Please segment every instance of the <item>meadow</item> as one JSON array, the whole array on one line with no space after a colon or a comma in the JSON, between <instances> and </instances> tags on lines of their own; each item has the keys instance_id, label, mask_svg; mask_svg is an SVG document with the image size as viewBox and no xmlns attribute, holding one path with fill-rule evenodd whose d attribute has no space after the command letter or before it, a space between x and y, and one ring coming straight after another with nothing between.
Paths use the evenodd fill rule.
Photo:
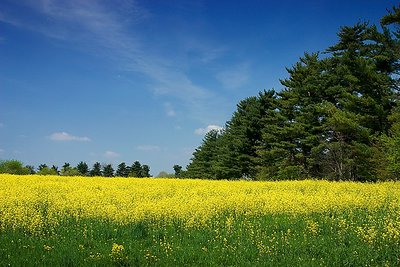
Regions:
<instances>
[{"instance_id":1,"label":"meadow","mask_svg":"<svg viewBox=\"0 0 400 267\"><path fill-rule=\"evenodd\" d=\"M0 266L198 266L400 266L400 182L364 183L316 181L312 180L268 182L195 180L187 179L71 177L28 175L24 176L0 174Z\"/></svg>"}]
</instances>

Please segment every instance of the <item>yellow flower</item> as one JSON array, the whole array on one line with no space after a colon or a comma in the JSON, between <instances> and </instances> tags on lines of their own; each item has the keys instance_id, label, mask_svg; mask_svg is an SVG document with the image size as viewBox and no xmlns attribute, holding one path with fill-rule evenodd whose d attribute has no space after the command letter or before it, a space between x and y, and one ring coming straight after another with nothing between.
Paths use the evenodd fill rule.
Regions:
<instances>
[{"instance_id":1,"label":"yellow flower","mask_svg":"<svg viewBox=\"0 0 400 267\"><path fill-rule=\"evenodd\" d=\"M377 235L377 231L374 226L366 226L362 227L357 227L356 230L357 235L365 242L371 245L375 242Z\"/></svg>"},{"instance_id":2,"label":"yellow flower","mask_svg":"<svg viewBox=\"0 0 400 267\"><path fill-rule=\"evenodd\" d=\"M99 218L108 220L121 224L129 224L147 220L168 222L179 220L189 228L203 228L211 226L216 215L227 214L226 219L221 222L228 230L235 224L236 216L261 216L271 214L305 215L315 213L339 213L343 211L350 213L354 210L362 208L371 214L380 209L385 209L391 219L400 217L400 182L368 183L313 181L315 180L268 182L228 181L193 180L189 179L147 179L101 178L46 176L32 175L24 176L0 174L0 229L23 229L38 235L54 230L65 218L72 218L78 221L84 219ZM392 226L388 223L382 232L393 239L398 239L400 226L393 221ZM350 221L338 221L339 230L345 231L353 227ZM309 222L307 228L312 233L319 233L319 225L315 222ZM84 238L90 238L92 229L85 226L83 233Z\"/></svg>"},{"instance_id":3,"label":"yellow flower","mask_svg":"<svg viewBox=\"0 0 400 267\"><path fill-rule=\"evenodd\" d=\"M45 251L50 251L54 248L53 247L46 245L44 245L43 248Z\"/></svg>"},{"instance_id":4,"label":"yellow flower","mask_svg":"<svg viewBox=\"0 0 400 267\"><path fill-rule=\"evenodd\" d=\"M113 243L110 255L111 259L115 262L121 262L127 259L126 255L125 254L125 250L123 245L118 245L120 244Z\"/></svg>"},{"instance_id":5,"label":"yellow flower","mask_svg":"<svg viewBox=\"0 0 400 267\"><path fill-rule=\"evenodd\" d=\"M306 228L310 234L311 233L313 235L317 235L319 231L319 226L318 222L316 222L312 220L307 220L307 224Z\"/></svg>"}]
</instances>

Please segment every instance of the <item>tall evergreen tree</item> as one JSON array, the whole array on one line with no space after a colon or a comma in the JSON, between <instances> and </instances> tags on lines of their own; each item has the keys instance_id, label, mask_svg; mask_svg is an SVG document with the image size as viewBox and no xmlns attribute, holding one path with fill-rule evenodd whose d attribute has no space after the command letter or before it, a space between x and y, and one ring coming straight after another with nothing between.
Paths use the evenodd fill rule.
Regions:
<instances>
[{"instance_id":1,"label":"tall evergreen tree","mask_svg":"<svg viewBox=\"0 0 400 267\"><path fill-rule=\"evenodd\" d=\"M132 165L130 169L130 176L135 177L142 177L142 166L139 161L135 161Z\"/></svg>"},{"instance_id":2,"label":"tall evergreen tree","mask_svg":"<svg viewBox=\"0 0 400 267\"><path fill-rule=\"evenodd\" d=\"M124 162L123 162L119 164L117 168L116 175L116 176L121 177L128 177L129 175L129 171L130 171L128 167Z\"/></svg>"},{"instance_id":3,"label":"tall evergreen tree","mask_svg":"<svg viewBox=\"0 0 400 267\"><path fill-rule=\"evenodd\" d=\"M329 72L335 83L335 88L341 88L342 94L338 102L333 105L326 105L330 117L326 125L326 136L322 143L325 144L325 149L330 146L336 148L330 153L324 153L330 158L340 163L347 170L343 173L334 173L337 179L364 180L374 180L376 176L373 160L373 150L374 136L387 132L390 127L388 118L393 106L394 91L391 86L393 82L391 77L393 69L392 65L397 60L392 56L388 57L382 56L391 54L389 50L383 50L391 48L385 44L393 42L388 34L378 32L376 27L371 27L364 23L349 27L342 27L339 33L339 43L326 50L333 55L329 60L330 66ZM340 160L333 151L347 151Z\"/></svg>"},{"instance_id":4,"label":"tall evergreen tree","mask_svg":"<svg viewBox=\"0 0 400 267\"><path fill-rule=\"evenodd\" d=\"M173 167L175 174L175 178L180 178L181 176L182 170L182 166L178 165L174 165Z\"/></svg>"},{"instance_id":5,"label":"tall evergreen tree","mask_svg":"<svg viewBox=\"0 0 400 267\"><path fill-rule=\"evenodd\" d=\"M61 175L66 176L70 176L70 173L72 168L70 164L70 163L65 162L61 169L60 174Z\"/></svg>"},{"instance_id":6,"label":"tall evergreen tree","mask_svg":"<svg viewBox=\"0 0 400 267\"><path fill-rule=\"evenodd\" d=\"M86 162L81 161L81 162L78 163L77 167L76 167L78 171L81 176L87 176L89 173L89 168Z\"/></svg>"},{"instance_id":7,"label":"tall evergreen tree","mask_svg":"<svg viewBox=\"0 0 400 267\"><path fill-rule=\"evenodd\" d=\"M310 175L318 176L319 164L312 159L312 148L319 142L319 136L324 118L319 109L322 98L331 98L330 92L325 92L324 80L324 62L318 59L319 53L310 54L306 53L291 69L287 69L290 77L280 82L286 87L278 95L277 109L280 120L272 133L277 139L274 143L275 154L280 153L276 177L280 179L297 179L306 177Z\"/></svg>"},{"instance_id":8,"label":"tall evergreen tree","mask_svg":"<svg viewBox=\"0 0 400 267\"><path fill-rule=\"evenodd\" d=\"M94 163L94 164L91 171L90 170L90 175L93 176L102 176L101 164L98 162Z\"/></svg>"},{"instance_id":9,"label":"tall evergreen tree","mask_svg":"<svg viewBox=\"0 0 400 267\"><path fill-rule=\"evenodd\" d=\"M143 164L141 168L140 175L140 177L151 177L150 171L150 167L148 165L144 164Z\"/></svg>"},{"instance_id":10,"label":"tall evergreen tree","mask_svg":"<svg viewBox=\"0 0 400 267\"><path fill-rule=\"evenodd\" d=\"M381 145L375 158L380 164L380 178L385 180L387 179L398 180L400 176L400 100L400 27L400 4L398 7L394 6L390 12L381 19L381 23L387 27L394 26L394 30L392 32L386 27L386 34L392 34L394 37L392 41L387 46L393 48L388 50L393 52L386 53L386 58L394 58L394 60L388 60L391 64L385 64L390 66L391 73L393 73L392 78L393 80L392 87L396 92L394 102L396 106L392 111L389 117L389 121L391 122L391 127L386 135L381 136Z\"/></svg>"},{"instance_id":11,"label":"tall evergreen tree","mask_svg":"<svg viewBox=\"0 0 400 267\"><path fill-rule=\"evenodd\" d=\"M265 115L265 108L263 105L262 98L269 94L274 94L273 90L268 92L264 91L258 97L249 97L243 100L237 105L237 109L232 116L231 120L227 122L224 132L220 139L219 151L217 151L218 155L214 169L217 173L217 177L225 179L246 178L254 178L256 174L257 157L256 148L260 143L262 132L262 119Z\"/></svg>"},{"instance_id":12,"label":"tall evergreen tree","mask_svg":"<svg viewBox=\"0 0 400 267\"><path fill-rule=\"evenodd\" d=\"M191 161L187 167L186 175L191 178L200 178L217 179L217 177L213 167L216 161L218 154L217 152L219 143L219 139L222 133L218 130L212 130L205 134L202 143L199 148L197 148L193 154Z\"/></svg>"},{"instance_id":13,"label":"tall evergreen tree","mask_svg":"<svg viewBox=\"0 0 400 267\"><path fill-rule=\"evenodd\" d=\"M103 166L103 168L102 172L104 177L113 177L114 175L114 170L111 164L107 164Z\"/></svg>"}]
</instances>

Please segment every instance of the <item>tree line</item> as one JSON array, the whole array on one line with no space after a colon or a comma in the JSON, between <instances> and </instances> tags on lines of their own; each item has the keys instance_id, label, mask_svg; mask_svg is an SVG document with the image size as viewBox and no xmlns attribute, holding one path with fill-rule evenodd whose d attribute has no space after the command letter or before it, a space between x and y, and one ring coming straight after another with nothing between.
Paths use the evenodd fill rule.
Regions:
<instances>
[{"instance_id":1,"label":"tree line","mask_svg":"<svg viewBox=\"0 0 400 267\"><path fill-rule=\"evenodd\" d=\"M400 179L400 108L399 103L400 81L400 6L392 8L381 20L380 27L360 22L353 26L342 26L338 33L338 42L321 53L306 53L288 70L289 78L281 80L283 87L281 91L263 90L256 96L246 98L237 105L237 109L221 131L214 130L206 134L200 146L196 149L184 175L191 178L232 179L246 178L256 180L271 180L313 178L337 180L370 181L394 179Z\"/></svg>"},{"instance_id":2,"label":"tree line","mask_svg":"<svg viewBox=\"0 0 400 267\"><path fill-rule=\"evenodd\" d=\"M0 161L0 173L6 173L23 175L26 174L51 175L74 176L92 176L115 177L113 176L122 177L151 177L149 165L143 164L143 165L138 161L136 161L130 166L123 162L118 165L116 171L111 164L101 164L97 162L93 164L91 169L86 162L81 161L74 167L69 163L65 163L60 169L54 165L50 167L44 163L38 166L37 171L33 166L29 165L24 166L22 162L15 160L7 160L5 161Z\"/></svg>"}]
</instances>

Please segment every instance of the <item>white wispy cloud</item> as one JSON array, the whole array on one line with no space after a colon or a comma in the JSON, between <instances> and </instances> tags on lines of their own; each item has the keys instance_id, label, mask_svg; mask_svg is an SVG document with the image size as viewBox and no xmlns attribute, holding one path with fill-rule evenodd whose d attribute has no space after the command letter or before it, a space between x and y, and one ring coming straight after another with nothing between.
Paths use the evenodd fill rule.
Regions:
<instances>
[{"instance_id":1,"label":"white wispy cloud","mask_svg":"<svg viewBox=\"0 0 400 267\"><path fill-rule=\"evenodd\" d=\"M55 132L49 136L50 139L54 141L78 141L87 142L92 140L88 137L84 136L75 136L70 134L66 132Z\"/></svg>"},{"instance_id":2,"label":"white wispy cloud","mask_svg":"<svg viewBox=\"0 0 400 267\"><path fill-rule=\"evenodd\" d=\"M0 128L3 128L5 125L2 123L0 123Z\"/></svg>"},{"instance_id":3,"label":"white wispy cloud","mask_svg":"<svg viewBox=\"0 0 400 267\"><path fill-rule=\"evenodd\" d=\"M223 127L216 125L208 125L207 127L203 128L199 128L194 131L195 134L199 135L203 135L207 133L212 130L217 130L219 131L223 129Z\"/></svg>"},{"instance_id":4,"label":"white wispy cloud","mask_svg":"<svg viewBox=\"0 0 400 267\"><path fill-rule=\"evenodd\" d=\"M150 42L142 36L137 25L152 16L149 11L139 5L137 1L117 0L107 6L106 2L97 0L82 1L78 0L65 1L59 0L44 0L32 1L26 0L19 4L29 8L42 16L30 16L26 18L16 17L1 12L0 20L11 24L44 34L48 37L75 43L93 53L100 54L114 61L124 70L138 72L146 75L152 80L148 87L157 95L168 94L183 100L190 107L199 100L211 97L212 93L202 86L194 84L182 68L182 64L176 62L176 58L155 51ZM221 54L221 50L217 48L209 48L202 47L198 49L204 61L209 61Z\"/></svg>"},{"instance_id":5,"label":"white wispy cloud","mask_svg":"<svg viewBox=\"0 0 400 267\"><path fill-rule=\"evenodd\" d=\"M103 155L105 158L112 159L120 157L120 154L116 152L108 150L109 151L104 152Z\"/></svg>"},{"instance_id":6,"label":"white wispy cloud","mask_svg":"<svg viewBox=\"0 0 400 267\"><path fill-rule=\"evenodd\" d=\"M144 152L157 152L161 151L161 148L159 146L153 145L140 145L136 147L138 148L137 149Z\"/></svg>"}]
</instances>

